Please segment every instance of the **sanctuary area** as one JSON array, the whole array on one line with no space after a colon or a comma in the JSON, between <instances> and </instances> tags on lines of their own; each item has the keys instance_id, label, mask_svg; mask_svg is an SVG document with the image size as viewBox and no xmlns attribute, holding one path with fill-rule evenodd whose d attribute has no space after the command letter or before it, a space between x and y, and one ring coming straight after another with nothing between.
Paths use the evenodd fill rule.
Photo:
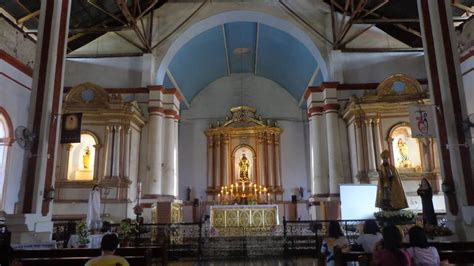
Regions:
<instances>
[{"instance_id":1,"label":"sanctuary area","mask_svg":"<svg viewBox=\"0 0 474 266\"><path fill-rule=\"evenodd\" d=\"M122 244L137 247L118 254L128 257L164 256L170 244L176 258L193 251L196 257L231 256L230 249L243 256L297 254L299 245L311 254L320 253L321 241L329 231L329 221L339 221L350 243L362 232L363 221L376 219L381 226L423 224L426 232L449 232L449 241L474 241L474 141L474 42L473 1L297 0L237 1L95 0L6 0L0 8L0 243L7 239L13 249L80 247L99 248L104 232L117 232ZM40 254L16 253L25 263ZM166 250L150 248L150 255L144 250L151 242Z\"/></svg>"}]
</instances>

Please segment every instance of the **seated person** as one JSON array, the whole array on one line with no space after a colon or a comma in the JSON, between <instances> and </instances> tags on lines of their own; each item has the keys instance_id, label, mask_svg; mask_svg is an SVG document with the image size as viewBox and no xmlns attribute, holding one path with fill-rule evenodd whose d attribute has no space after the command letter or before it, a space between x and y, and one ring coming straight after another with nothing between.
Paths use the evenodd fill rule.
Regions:
<instances>
[{"instance_id":1,"label":"seated person","mask_svg":"<svg viewBox=\"0 0 474 266\"><path fill-rule=\"evenodd\" d=\"M362 246L363 251L367 252L368 253L372 253L377 243L382 240L382 236L380 232L380 230L375 220L369 220L364 223L363 232L363 234L362 234L357 238L356 243Z\"/></svg>"},{"instance_id":2,"label":"seated person","mask_svg":"<svg viewBox=\"0 0 474 266\"><path fill-rule=\"evenodd\" d=\"M113 255L119 243L119 240L117 234L105 234L102 239L101 244L102 255L96 258L90 260L84 265L87 266L129 266L127 260L119 256Z\"/></svg>"},{"instance_id":3,"label":"seated person","mask_svg":"<svg viewBox=\"0 0 474 266\"><path fill-rule=\"evenodd\" d=\"M341 228L339 223L336 221L330 221L328 228L328 237L323 240L321 248L321 253L326 256L327 265L334 265L334 247L339 246L343 252L349 251L350 246L348 240L344 235Z\"/></svg>"},{"instance_id":4,"label":"seated person","mask_svg":"<svg viewBox=\"0 0 474 266\"><path fill-rule=\"evenodd\" d=\"M440 265L440 258L438 252L435 247L429 245L427 239L426 233L425 233L424 229L418 226L415 226L409 229L409 238L410 248L405 249L411 256L415 265Z\"/></svg>"},{"instance_id":5,"label":"seated person","mask_svg":"<svg viewBox=\"0 0 474 266\"><path fill-rule=\"evenodd\" d=\"M376 245L373 256L372 265L389 266L412 266L412 260L410 254L404 250L399 248L402 241L402 236L399 229L394 225L389 225L383 228L383 240Z\"/></svg>"}]
</instances>

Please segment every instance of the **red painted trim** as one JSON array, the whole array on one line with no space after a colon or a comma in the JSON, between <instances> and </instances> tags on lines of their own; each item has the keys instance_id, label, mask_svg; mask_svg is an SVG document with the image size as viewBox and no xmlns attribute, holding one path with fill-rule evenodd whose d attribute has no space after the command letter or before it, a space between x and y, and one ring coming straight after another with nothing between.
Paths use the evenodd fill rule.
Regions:
<instances>
[{"instance_id":1,"label":"red painted trim","mask_svg":"<svg viewBox=\"0 0 474 266\"><path fill-rule=\"evenodd\" d=\"M304 93L304 98L306 101L309 97L311 93L320 92L324 91L323 90L320 86L311 86L307 88Z\"/></svg>"},{"instance_id":2,"label":"red painted trim","mask_svg":"<svg viewBox=\"0 0 474 266\"><path fill-rule=\"evenodd\" d=\"M179 91L175 88L168 88L170 89L165 89L163 93L166 94L174 94L180 102L183 101L183 97Z\"/></svg>"},{"instance_id":3,"label":"red painted trim","mask_svg":"<svg viewBox=\"0 0 474 266\"><path fill-rule=\"evenodd\" d=\"M0 75L2 75L6 77L6 78L23 87L29 90L30 92L31 90L31 88L17 80L3 72L0 72Z\"/></svg>"},{"instance_id":4,"label":"red painted trim","mask_svg":"<svg viewBox=\"0 0 474 266\"><path fill-rule=\"evenodd\" d=\"M317 107L312 107L308 109L308 113L322 113L324 110L325 109L321 106L315 106Z\"/></svg>"},{"instance_id":5,"label":"red painted trim","mask_svg":"<svg viewBox=\"0 0 474 266\"><path fill-rule=\"evenodd\" d=\"M339 104L325 104L323 107L324 111L328 111L339 110L340 106Z\"/></svg>"},{"instance_id":6,"label":"red painted trim","mask_svg":"<svg viewBox=\"0 0 474 266\"><path fill-rule=\"evenodd\" d=\"M449 22L445 2L444 0L438 0L439 14L443 41L444 53L446 60L448 75L449 87L451 94L451 100L453 105L455 124L459 126L456 127L457 139L458 143L463 144L471 140L467 140L462 127L463 119L463 113L461 107L462 106L459 86L456 73L456 63L453 54L453 50L449 28L453 21ZM472 170L470 162L470 152L468 147L459 146L463 176L466 192L467 202L469 206L474 206L474 193L470 193L474 190L474 183L472 179Z\"/></svg>"},{"instance_id":7,"label":"red painted trim","mask_svg":"<svg viewBox=\"0 0 474 266\"><path fill-rule=\"evenodd\" d=\"M471 68L467 70L467 71L462 74L462 76L464 76L468 74L473 71L474 71L474 67Z\"/></svg>"},{"instance_id":8,"label":"red painted trim","mask_svg":"<svg viewBox=\"0 0 474 266\"><path fill-rule=\"evenodd\" d=\"M340 82L322 82L321 87L324 89L336 89L338 87L339 83Z\"/></svg>"},{"instance_id":9,"label":"red painted trim","mask_svg":"<svg viewBox=\"0 0 474 266\"><path fill-rule=\"evenodd\" d=\"M40 132L40 127L42 123L43 109L42 111L44 96L46 79L47 65L49 58L49 48L51 35L52 19L52 14L54 6L54 0L47 0L46 2L44 26L41 47L37 87L35 88L36 94L32 131L36 133ZM26 174L24 199L23 206L23 213L31 213L33 210L33 198L35 181L37 161L38 156L31 156L28 160L28 165ZM36 155L38 151L38 140L32 144L31 153Z\"/></svg>"},{"instance_id":10,"label":"red painted trim","mask_svg":"<svg viewBox=\"0 0 474 266\"><path fill-rule=\"evenodd\" d=\"M338 92L340 90L375 90L378 86L381 83L356 83L352 84L348 83L350 84L339 84L337 87Z\"/></svg>"},{"instance_id":11,"label":"red painted trim","mask_svg":"<svg viewBox=\"0 0 474 266\"><path fill-rule=\"evenodd\" d=\"M462 63L471 57L474 56L474 49L471 48L469 51L460 57L460 62Z\"/></svg>"},{"instance_id":12,"label":"red painted trim","mask_svg":"<svg viewBox=\"0 0 474 266\"><path fill-rule=\"evenodd\" d=\"M454 187L454 184L450 159L449 151L445 145L448 143L446 126L445 122L443 101L441 95L441 89L437 67L437 62L435 52L434 42L430 17L428 0L420 0L421 5L421 9L423 16L423 23L426 42L425 50L428 57L428 70L430 74L432 85L431 83L434 104L439 107L439 112L437 112L437 121L439 133L440 150L444 172L444 181L448 186ZM447 195L450 212L456 216L459 210L457 200L455 195Z\"/></svg>"},{"instance_id":13,"label":"red painted trim","mask_svg":"<svg viewBox=\"0 0 474 266\"><path fill-rule=\"evenodd\" d=\"M174 110L164 110L164 114L166 115L173 116L178 115L178 112Z\"/></svg>"},{"instance_id":14,"label":"red painted trim","mask_svg":"<svg viewBox=\"0 0 474 266\"><path fill-rule=\"evenodd\" d=\"M160 107L149 107L148 110L149 113L164 113L164 109Z\"/></svg>"},{"instance_id":15,"label":"red painted trim","mask_svg":"<svg viewBox=\"0 0 474 266\"><path fill-rule=\"evenodd\" d=\"M0 49L0 58L12 66L16 68L25 74L31 77L32 77L33 73L33 69L24 64L14 57L10 55L2 49Z\"/></svg>"},{"instance_id":16,"label":"red painted trim","mask_svg":"<svg viewBox=\"0 0 474 266\"><path fill-rule=\"evenodd\" d=\"M13 128L13 124L8 113L4 108L0 106L0 115L4 117L6 123L7 131L7 138L11 138L13 140L14 135Z\"/></svg>"},{"instance_id":17,"label":"red painted trim","mask_svg":"<svg viewBox=\"0 0 474 266\"><path fill-rule=\"evenodd\" d=\"M153 91L159 91L163 92L165 88L161 85L150 85L147 87L150 92Z\"/></svg>"},{"instance_id":18,"label":"red painted trim","mask_svg":"<svg viewBox=\"0 0 474 266\"><path fill-rule=\"evenodd\" d=\"M55 158L55 151L57 140L57 131L60 119L58 118L54 119L54 116L60 112L60 108L62 96L62 85L63 75L64 59L66 51L65 49L66 35L66 27L68 18L69 0L62 0L61 3L56 3L56 7L60 6L61 10L59 25L59 30L57 47L55 75L54 80L52 106L52 116L49 130L48 143L48 149L49 158L46 165L46 173L44 183L44 192L48 191L52 187L53 181L53 174ZM42 215L45 216L49 213L49 200L43 200L42 209Z\"/></svg>"}]
</instances>

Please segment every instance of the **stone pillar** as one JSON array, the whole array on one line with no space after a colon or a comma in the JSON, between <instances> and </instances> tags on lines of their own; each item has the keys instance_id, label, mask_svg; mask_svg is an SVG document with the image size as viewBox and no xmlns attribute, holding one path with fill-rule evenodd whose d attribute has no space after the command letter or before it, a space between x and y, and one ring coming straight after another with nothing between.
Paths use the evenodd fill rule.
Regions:
<instances>
[{"instance_id":1,"label":"stone pillar","mask_svg":"<svg viewBox=\"0 0 474 266\"><path fill-rule=\"evenodd\" d=\"M266 186L265 165L265 160L266 162L265 155L265 148L264 150L265 141L264 134L260 132L257 137L257 152L258 160L257 162L259 171L258 174L259 185Z\"/></svg>"},{"instance_id":2,"label":"stone pillar","mask_svg":"<svg viewBox=\"0 0 474 266\"><path fill-rule=\"evenodd\" d=\"M431 98L438 110L436 120L438 150L439 150L444 189L447 197L448 215L450 226L456 230L461 239L467 238L472 240L474 233L474 187L473 172L474 159L470 151L474 148L469 144L470 133L463 130L462 125L467 116L467 109L460 68L459 56L456 50L456 39L453 26L451 7L451 1L443 0L432 1L426 0L418 0L418 9L425 53L425 60L427 71ZM463 207L459 214L459 206Z\"/></svg>"},{"instance_id":3,"label":"stone pillar","mask_svg":"<svg viewBox=\"0 0 474 266\"><path fill-rule=\"evenodd\" d=\"M369 177L374 178L374 176L378 174L377 173L376 168L377 170L376 161L376 157L374 144L373 131L373 119L366 119L365 121L366 129L367 147L368 169L368 173Z\"/></svg>"},{"instance_id":4,"label":"stone pillar","mask_svg":"<svg viewBox=\"0 0 474 266\"><path fill-rule=\"evenodd\" d=\"M375 159L376 168L377 170L381 163L380 159L380 155L382 152L383 151L382 140L380 129L380 119L378 118L373 120L374 139L375 149L375 155L376 161Z\"/></svg>"},{"instance_id":5,"label":"stone pillar","mask_svg":"<svg viewBox=\"0 0 474 266\"><path fill-rule=\"evenodd\" d=\"M114 136L113 145L113 152L112 157L113 155L112 162L112 177L116 178L121 177L120 169L121 161L121 155L120 157L121 151L121 137L122 127L121 125L117 125L115 126L114 127L114 133L113 138Z\"/></svg>"},{"instance_id":6,"label":"stone pillar","mask_svg":"<svg viewBox=\"0 0 474 266\"><path fill-rule=\"evenodd\" d=\"M161 152L163 140L162 136L163 134L163 112L162 108L158 107L149 107L148 112L149 112L148 125L148 134L147 157L147 174L143 188L143 195L160 195L162 190L161 185L161 180L162 176L161 174L162 154Z\"/></svg>"},{"instance_id":7,"label":"stone pillar","mask_svg":"<svg viewBox=\"0 0 474 266\"><path fill-rule=\"evenodd\" d=\"M360 119L358 119L354 122L355 128L356 139L357 159L357 168L358 172L357 174L357 178L360 183L369 183L368 177L365 168L364 152L362 131L362 127Z\"/></svg>"},{"instance_id":8,"label":"stone pillar","mask_svg":"<svg viewBox=\"0 0 474 266\"><path fill-rule=\"evenodd\" d=\"M426 138L424 139L419 139L420 143L422 159L422 170L425 174L426 173L432 172L433 168L432 169L431 154L432 154L431 147L431 139Z\"/></svg>"},{"instance_id":9,"label":"stone pillar","mask_svg":"<svg viewBox=\"0 0 474 266\"><path fill-rule=\"evenodd\" d=\"M273 188L275 184L274 183L274 165L273 146L273 134L269 133L267 133L267 177L268 183L267 185L271 188Z\"/></svg>"},{"instance_id":10,"label":"stone pillar","mask_svg":"<svg viewBox=\"0 0 474 266\"><path fill-rule=\"evenodd\" d=\"M59 135L59 125L63 93L63 82L64 64L68 34L71 0L56 1L52 0L45 0L41 2L38 30L38 36L36 44L36 54L32 88L30 97L28 127L37 137L30 151L25 154L24 166L23 187L20 198L21 212L25 214L18 220L17 227L21 224L26 231L13 232L12 243L22 242L22 237L28 234L27 230L34 230L39 237L48 240L52 230L50 206L52 202L44 197L54 185L56 157ZM7 224L10 224L8 220L10 216L7 216ZM27 156L31 153L35 156ZM27 220L30 222L25 226Z\"/></svg>"}]
</instances>

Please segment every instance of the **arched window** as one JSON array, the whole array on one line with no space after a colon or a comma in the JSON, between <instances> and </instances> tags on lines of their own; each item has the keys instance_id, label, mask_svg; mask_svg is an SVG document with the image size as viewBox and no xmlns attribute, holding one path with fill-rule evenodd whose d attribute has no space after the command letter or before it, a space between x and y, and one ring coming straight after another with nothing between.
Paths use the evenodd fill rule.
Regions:
<instances>
[{"instance_id":1,"label":"arched window","mask_svg":"<svg viewBox=\"0 0 474 266\"><path fill-rule=\"evenodd\" d=\"M5 109L0 106L0 210L2 210L4 203L3 199L5 190L6 182L6 174L8 158L9 147L11 146L13 140L12 135L13 134L12 125L11 121Z\"/></svg>"},{"instance_id":2,"label":"arched window","mask_svg":"<svg viewBox=\"0 0 474 266\"><path fill-rule=\"evenodd\" d=\"M81 142L72 144L70 148L69 156L68 161L68 168L67 179L71 181L90 181L94 179L95 167L96 152L97 142L97 138L91 133L87 132L83 132L81 135Z\"/></svg>"},{"instance_id":3,"label":"arched window","mask_svg":"<svg viewBox=\"0 0 474 266\"><path fill-rule=\"evenodd\" d=\"M390 133L391 146L393 157L393 162L397 169L401 172L422 172L422 167L420 145L416 138L412 138L411 129L409 125L405 123L401 123L393 127Z\"/></svg>"}]
</instances>

